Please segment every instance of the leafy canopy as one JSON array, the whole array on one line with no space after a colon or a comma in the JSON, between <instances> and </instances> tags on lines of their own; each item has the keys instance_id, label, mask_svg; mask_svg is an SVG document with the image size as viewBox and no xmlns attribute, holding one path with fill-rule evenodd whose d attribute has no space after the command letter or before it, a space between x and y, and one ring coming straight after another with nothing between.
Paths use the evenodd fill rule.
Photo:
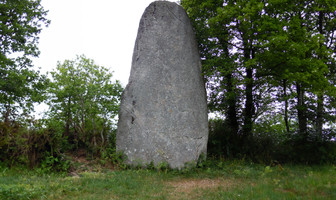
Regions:
<instances>
[{"instance_id":1,"label":"leafy canopy","mask_svg":"<svg viewBox=\"0 0 336 200\"><path fill-rule=\"evenodd\" d=\"M54 120L59 121L63 124L63 133L67 136L75 143L81 142L87 145L96 144L98 140L96 136L99 136L103 143L115 128L116 124L115 119L118 113L120 100L122 91L122 87L118 81L112 82L112 73L106 68L95 64L93 60L82 55L73 60L66 60L62 63L59 62L55 71L51 72L52 78L49 90L50 97L48 103L50 107L50 118Z\"/></svg>"},{"instance_id":2,"label":"leafy canopy","mask_svg":"<svg viewBox=\"0 0 336 200\"><path fill-rule=\"evenodd\" d=\"M0 111L2 114L5 121L8 121L11 115L13 116L15 112L20 108L27 111L32 109L32 103L43 99L41 93L43 91L47 81L45 76L39 76L39 72L32 70L32 63L31 58L39 55L37 44L38 44L38 36L42 29L43 25L46 26L51 22L46 19L47 11L45 11L41 5L41 0L0 0L0 84Z\"/></svg>"}]
</instances>

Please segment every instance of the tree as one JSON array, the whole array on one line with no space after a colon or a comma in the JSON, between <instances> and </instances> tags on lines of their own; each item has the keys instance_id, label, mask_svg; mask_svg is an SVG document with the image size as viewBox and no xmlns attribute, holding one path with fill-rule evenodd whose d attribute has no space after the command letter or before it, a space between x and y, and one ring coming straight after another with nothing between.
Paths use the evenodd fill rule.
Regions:
<instances>
[{"instance_id":1,"label":"tree","mask_svg":"<svg viewBox=\"0 0 336 200\"><path fill-rule=\"evenodd\" d=\"M334 123L335 97L335 42L336 37L335 14L335 0L298 1L276 0L251 1L243 0L182 0L181 4L186 10L193 24L198 41L207 88L210 109L222 113L226 126L224 134L230 135L235 134L242 139L240 145L249 147L257 133L254 124L263 122L266 116L284 116L285 131L289 134L298 135L305 141L310 140L317 133L321 136L333 131L326 128L326 122ZM242 154L248 154L248 149Z\"/></svg>"},{"instance_id":2,"label":"tree","mask_svg":"<svg viewBox=\"0 0 336 200\"><path fill-rule=\"evenodd\" d=\"M263 82L256 77L258 65L254 61L256 56L260 50L259 35L262 17L262 12L264 7L264 3L257 1L234 1L212 0L207 1L189 0L183 0L180 4L185 7L194 25L198 41L202 59L203 70L207 80L208 91L210 91L210 108L224 113L227 125L232 134L241 135L241 140L244 140L252 135L253 123L260 112L268 104L256 104L260 97L264 95L265 91L263 86ZM259 103L264 103L260 100Z\"/></svg>"},{"instance_id":3,"label":"tree","mask_svg":"<svg viewBox=\"0 0 336 200\"><path fill-rule=\"evenodd\" d=\"M122 87L118 81L114 82L111 81L112 75L106 68L96 65L92 59L89 59L82 55L73 60L66 60L62 63L59 62L55 71L51 72L52 78L49 91L50 95L49 101L50 111L49 116L53 119L60 119L64 125L63 132L64 136L68 138L69 142L77 146L92 147L97 147L98 144L103 145L107 140L115 126L114 119L118 113Z\"/></svg>"},{"instance_id":4,"label":"tree","mask_svg":"<svg viewBox=\"0 0 336 200\"><path fill-rule=\"evenodd\" d=\"M311 26L310 29L319 34L321 38L319 41L319 47L328 52L324 54L317 54L318 58L328 67L328 72L323 74L328 80L332 82L332 85L336 85L334 81L336 66L336 60L335 56L336 48L335 42L336 36L336 10L335 6L336 2L335 0L319 0L314 2L311 9L312 14L311 21L317 25ZM335 88L329 86L320 91L317 95L316 117L315 121L316 131L319 136L323 136L323 126L326 121L326 118L331 118L330 114L328 114L327 110L331 110L333 106L330 106L330 96L334 98L335 94ZM326 95L327 92L329 95Z\"/></svg>"},{"instance_id":5,"label":"tree","mask_svg":"<svg viewBox=\"0 0 336 200\"><path fill-rule=\"evenodd\" d=\"M32 64L31 57L36 57L40 54L37 47L38 39L38 35L41 31L43 25L48 25L50 22L45 17L47 13L40 4L41 0L0 0L0 78L0 111L5 122L9 121L10 116L14 116L15 112L20 108L27 111L33 109L32 102L41 101L41 92L43 92L46 80L46 76L40 76L39 72L32 70Z\"/></svg>"},{"instance_id":6,"label":"tree","mask_svg":"<svg viewBox=\"0 0 336 200\"><path fill-rule=\"evenodd\" d=\"M335 59L333 55L330 43L335 32L335 27L332 23L335 9L330 5L333 5L331 1L326 2L322 1L291 1L290 3L283 1L268 1L269 3L265 11L265 15L270 19L275 19L278 23L272 23L272 26L281 25L277 30L272 30L274 34L269 34L264 39L265 49L258 59L263 67L262 76L268 76L270 79L277 80L272 82L273 87L282 87L283 94L279 94L279 101L285 101L284 114L287 130L289 132L288 112L289 100L296 102L295 108L298 122L298 132L303 135L307 134L309 125L315 127L315 131L322 135L322 128L325 121L324 106L325 108L325 93L332 94L336 85L330 82L330 73ZM321 12L326 13L328 17L322 17ZM330 106L328 110L333 110Z\"/></svg>"}]
</instances>

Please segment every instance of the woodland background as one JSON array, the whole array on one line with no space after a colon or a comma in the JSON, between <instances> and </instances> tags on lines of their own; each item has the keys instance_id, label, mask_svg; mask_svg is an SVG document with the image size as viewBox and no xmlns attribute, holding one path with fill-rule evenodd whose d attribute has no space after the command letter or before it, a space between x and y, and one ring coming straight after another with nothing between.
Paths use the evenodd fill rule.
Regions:
<instances>
[{"instance_id":1,"label":"woodland background","mask_svg":"<svg viewBox=\"0 0 336 200\"><path fill-rule=\"evenodd\" d=\"M336 159L335 130L336 98L336 53L336 11L336 0L293 1L281 0L246 1L200 0L183 0L179 3L185 8L193 24L198 41L208 96L209 112L216 113L217 117L209 120L210 135L208 146L208 157L216 159L247 159L254 162L269 163L335 163ZM44 74L34 69L31 59L38 56L38 34L51 23L47 18L47 11L41 6L40 1L20 0L3 0L0 4L0 134L0 162L6 166L24 165L62 171L71 168L67 155L76 152L85 152L86 157L99 160L102 164L111 163L117 166L122 160L122 155L115 151L115 133L121 93L123 89L119 82L112 79L113 75L106 67L96 65L94 60L81 55L72 60L60 61L54 71ZM50 108L41 119L35 119L33 114L35 106L41 103L47 104Z\"/></svg>"}]
</instances>

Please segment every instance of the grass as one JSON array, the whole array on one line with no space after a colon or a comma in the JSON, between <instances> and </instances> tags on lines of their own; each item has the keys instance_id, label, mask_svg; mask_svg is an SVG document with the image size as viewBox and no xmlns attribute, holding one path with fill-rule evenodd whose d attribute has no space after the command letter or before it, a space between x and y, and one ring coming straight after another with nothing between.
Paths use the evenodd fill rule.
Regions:
<instances>
[{"instance_id":1,"label":"grass","mask_svg":"<svg viewBox=\"0 0 336 200\"><path fill-rule=\"evenodd\" d=\"M209 163L202 168L178 171L166 170L152 170L140 169L118 170L111 170L100 168L92 169L89 171L81 171L71 175L56 173L47 174L37 170L30 170L19 168L15 168L9 169L5 167L0 167L0 199L12 200L41 199L75 199L86 200L125 199L246 199L336 199L336 167L332 165L315 166L285 165L266 166L240 161L219 161Z\"/></svg>"}]
</instances>

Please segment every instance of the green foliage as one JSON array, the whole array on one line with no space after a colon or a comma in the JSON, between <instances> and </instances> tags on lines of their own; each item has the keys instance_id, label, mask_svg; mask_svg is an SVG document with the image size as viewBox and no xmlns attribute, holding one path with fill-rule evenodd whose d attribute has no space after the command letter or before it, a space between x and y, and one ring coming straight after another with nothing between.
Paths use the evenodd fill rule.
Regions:
<instances>
[{"instance_id":1,"label":"green foliage","mask_svg":"<svg viewBox=\"0 0 336 200\"><path fill-rule=\"evenodd\" d=\"M48 25L49 21L45 17L47 13L40 4L40 0L30 1L32 0L15 0L11 1L7 0L2 0L0 4L0 78L0 109L1 117L6 122L16 119L17 112L27 113L33 109L32 102L41 102L43 99L43 94L47 81L46 76L40 76L38 72L31 69L32 65L31 57L37 57L39 53L37 46L38 42L38 35L42 29L42 25Z\"/></svg>"},{"instance_id":2,"label":"green foliage","mask_svg":"<svg viewBox=\"0 0 336 200\"><path fill-rule=\"evenodd\" d=\"M116 132L115 130L113 134L109 139L109 141L107 145L102 149L101 148L101 152L100 163L104 165L111 164L116 168L122 169L126 169L127 167L127 166L124 162L126 159L126 155L125 155L121 152L117 152L116 150L116 146L115 141L116 143L115 132Z\"/></svg>"},{"instance_id":3,"label":"green foliage","mask_svg":"<svg viewBox=\"0 0 336 200\"><path fill-rule=\"evenodd\" d=\"M52 81L40 82L36 82L37 86L31 90L33 93L28 92L23 87L23 90L27 92L25 97L31 99L28 101L22 100L22 105L18 103L14 110L10 107L14 101L9 100L10 96L7 96L3 93L6 98L1 98L11 103L0 108L4 110L3 119L0 123L0 161L4 162L11 166L17 164L23 164L32 167L39 166L42 172L59 171L67 171L70 166L69 162L64 157L65 152L79 148L85 148L88 154L100 156L106 160L115 164L121 163L121 155L115 153L115 140L116 118L119 109L119 105L122 88L118 81L114 82L111 81L112 75L106 68L96 65L93 60L85 58L85 56L78 56L75 61L66 60L63 64L59 63L56 71L52 72ZM43 92L48 95L48 102L50 109L46 114L44 119L36 120L29 116L29 107L23 107L23 104L33 107L32 102L40 101L44 99ZM15 117L15 109L22 108L23 114L19 117ZM29 75L20 74L26 77L29 79ZM22 88L16 88L13 90L18 91ZM35 77L38 78L37 72ZM42 91L35 90L38 88ZM45 90L48 85L47 92ZM29 83L22 83L26 85Z\"/></svg>"},{"instance_id":4,"label":"green foliage","mask_svg":"<svg viewBox=\"0 0 336 200\"><path fill-rule=\"evenodd\" d=\"M236 158L252 160L252 161L260 163L291 163L314 164L328 163L332 164L336 163L336 144L334 141L324 140L318 137L313 133L307 136L303 136L299 134L292 134L285 131L285 125L282 116L277 116L274 118L266 117L260 120L256 123L253 135L248 138L248 142L242 146L242 140L235 135L230 135L230 132L225 125L225 121L220 119L210 120L210 129L208 145L208 152L210 156L218 157L222 156L229 159ZM291 124L291 127L295 127L295 124Z\"/></svg>"},{"instance_id":5,"label":"green foliage","mask_svg":"<svg viewBox=\"0 0 336 200\"><path fill-rule=\"evenodd\" d=\"M112 82L112 74L104 67L96 65L92 59L89 59L82 55L73 60L66 60L62 63L58 63L56 71L51 72L52 78L49 90L50 97L48 103L50 107L49 118L60 124L55 127L58 131L62 131L63 137L67 137L68 142L76 148L83 147L95 153L99 152L100 148L106 146L109 139L115 135L113 131L116 127L115 119L118 113L122 87L118 81Z\"/></svg>"},{"instance_id":6,"label":"green foliage","mask_svg":"<svg viewBox=\"0 0 336 200\"><path fill-rule=\"evenodd\" d=\"M120 152L116 152L115 146L114 148L104 148L106 149L101 151L101 156L100 160L101 164L105 165L109 163L111 163L114 167L122 169L126 169L127 167L128 166L124 163L125 159L124 155Z\"/></svg>"},{"instance_id":7,"label":"green foliage","mask_svg":"<svg viewBox=\"0 0 336 200\"><path fill-rule=\"evenodd\" d=\"M336 163L336 143L333 141L324 141L311 135L309 140L306 138L299 135L291 136L277 147L277 151L274 152L275 157L280 161L283 160L287 162L298 163L310 164L331 163Z\"/></svg>"},{"instance_id":8,"label":"green foliage","mask_svg":"<svg viewBox=\"0 0 336 200\"><path fill-rule=\"evenodd\" d=\"M47 25L50 23L45 17L47 13L41 6L41 0L36 0L32 1L28 0L2 0L0 4L1 20L0 33L1 41L1 49L0 53L2 63L11 63L14 61L8 57L8 54L19 52L23 52L23 56L16 59L19 61L27 61L25 56L31 55L36 56L38 55L37 44L38 35L41 31L41 25Z\"/></svg>"},{"instance_id":9,"label":"green foliage","mask_svg":"<svg viewBox=\"0 0 336 200\"><path fill-rule=\"evenodd\" d=\"M225 131L229 129L228 128L227 124L221 119L210 119L209 122L209 129L208 150L208 154L211 156L218 155L222 155L228 158L232 158L240 156L239 155L240 148L238 144L240 144L240 138L237 134L233 133L230 131Z\"/></svg>"},{"instance_id":10,"label":"green foliage","mask_svg":"<svg viewBox=\"0 0 336 200\"><path fill-rule=\"evenodd\" d=\"M50 134L40 127L40 121L36 121L31 118L30 114L34 109L34 103L42 102L45 98L45 90L49 83L47 77L32 69L32 57L36 57L40 54L37 47L38 41L38 34L42 31L42 26L46 26L51 22L45 18L47 12L42 8L40 0L24 0L20 1L16 0L11 1L3 0L0 3L0 99L0 161L5 162L10 165L17 163L24 164L32 166L36 165L38 160L43 158L43 153L53 147L53 142Z\"/></svg>"},{"instance_id":11,"label":"green foliage","mask_svg":"<svg viewBox=\"0 0 336 200\"><path fill-rule=\"evenodd\" d=\"M27 123L16 123L15 125L9 126L5 123L0 123L0 134L1 138L0 149L0 161L4 162L11 166L17 164L24 164L33 167L37 166L44 160L51 156L59 159L62 155L61 151L62 143L64 143L63 139L52 131L43 120L33 120L31 124Z\"/></svg>"},{"instance_id":12,"label":"green foliage","mask_svg":"<svg viewBox=\"0 0 336 200\"><path fill-rule=\"evenodd\" d=\"M9 162L9 164L12 164L12 162L23 163L27 162L27 154L24 152L28 152L27 141L27 136L25 136L25 132L24 128L19 125L21 124L16 124L12 126L8 126L6 123L2 122L0 124L0 136L1 140L0 145L0 157L2 162Z\"/></svg>"},{"instance_id":13,"label":"green foliage","mask_svg":"<svg viewBox=\"0 0 336 200\"><path fill-rule=\"evenodd\" d=\"M59 172L67 172L71 166L70 163L70 161L65 159L64 156L61 155L57 157L55 157L46 152L46 154L44 160L42 160L40 165L40 169L42 173L49 173L54 171Z\"/></svg>"},{"instance_id":14,"label":"green foliage","mask_svg":"<svg viewBox=\"0 0 336 200\"><path fill-rule=\"evenodd\" d=\"M285 1L269 0L265 1L205 0L182 0L181 5L186 9L195 30L201 57L208 95L209 109L222 115L223 122L212 121L216 126L210 136L209 148L210 152L222 152L224 156L241 158L243 155L255 158L257 155L261 160L270 158L273 153L280 150L276 148L272 150L272 146L278 146L288 140L292 142L297 137L302 139L302 143L313 144L304 146L302 152L314 152L319 145L323 144L324 151L330 151L330 163L335 152L324 144L329 143L335 132L330 128L335 122L334 104L336 87L335 81L336 61L335 53L336 15L335 0L325 1ZM306 155L304 160L310 157Z\"/></svg>"}]
</instances>

